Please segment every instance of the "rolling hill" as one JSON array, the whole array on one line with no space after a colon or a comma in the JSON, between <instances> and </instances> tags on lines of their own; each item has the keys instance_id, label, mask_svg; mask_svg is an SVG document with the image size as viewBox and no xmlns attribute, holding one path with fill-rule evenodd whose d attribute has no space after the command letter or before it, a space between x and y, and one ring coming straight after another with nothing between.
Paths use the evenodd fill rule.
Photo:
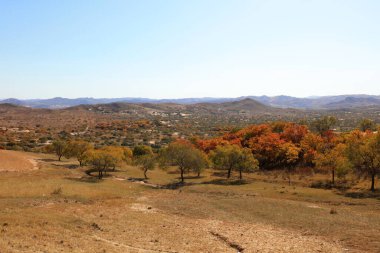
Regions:
<instances>
[{"instance_id":1,"label":"rolling hill","mask_svg":"<svg viewBox=\"0 0 380 253\"><path fill-rule=\"evenodd\" d=\"M182 104L174 103L126 103L120 102L107 104L89 105L83 105L76 107L95 112L112 113L130 113L134 112L142 115L147 112L151 114L157 112L170 114L175 113L187 113L203 115L214 114L212 115L221 114L228 115L246 113L251 115L275 112L278 113L284 113L289 111L289 109L275 108L261 103L255 100L248 98L232 102L212 103Z\"/></svg>"},{"instance_id":2,"label":"rolling hill","mask_svg":"<svg viewBox=\"0 0 380 253\"><path fill-rule=\"evenodd\" d=\"M330 109L351 108L363 107L372 106L380 106L380 99L373 97L348 97L344 99L344 100L327 104L325 107Z\"/></svg>"}]
</instances>

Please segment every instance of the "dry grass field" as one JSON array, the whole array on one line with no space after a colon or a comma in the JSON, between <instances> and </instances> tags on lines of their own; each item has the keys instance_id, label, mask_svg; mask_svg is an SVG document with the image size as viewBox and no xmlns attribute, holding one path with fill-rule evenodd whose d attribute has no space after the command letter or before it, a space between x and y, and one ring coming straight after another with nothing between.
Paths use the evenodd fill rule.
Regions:
<instances>
[{"instance_id":1,"label":"dry grass field","mask_svg":"<svg viewBox=\"0 0 380 253\"><path fill-rule=\"evenodd\" d=\"M169 185L177 181L178 174L157 169L148 174L150 178L146 184L128 179L142 177L142 172L136 168L127 166L109 174L104 180L99 181L85 174L86 168L79 168L74 160L66 160L59 162L52 156L0 151L0 252L200 252L380 252L380 203L378 195L349 194L336 190L313 189L303 185L304 179L294 178L294 183L289 187L285 180L273 176L252 174L246 180L244 184L238 184L234 181L225 181L223 177L214 171L208 171L199 178L187 178L185 186L174 189L163 189L157 186ZM34 170L30 159L36 159L39 169Z\"/></svg>"},{"instance_id":2,"label":"dry grass field","mask_svg":"<svg viewBox=\"0 0 380 253\"><path fill-rule=\"evenodd\" d=\"M12 151L2 150L0 150L0 172L9 171L14 171L16 172L28 170L33 170L38 169L38 165L34 158L34 157L35 156L24 153Z\"/></svg>"}]
</instances>

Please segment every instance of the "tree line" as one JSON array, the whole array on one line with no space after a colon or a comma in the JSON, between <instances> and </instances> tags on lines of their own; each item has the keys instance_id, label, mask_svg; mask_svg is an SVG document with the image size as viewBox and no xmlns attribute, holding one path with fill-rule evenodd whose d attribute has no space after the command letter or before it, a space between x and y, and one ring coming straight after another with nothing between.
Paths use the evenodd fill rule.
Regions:
<instances>
[{"instance_id":1,"label":"tree line","mask_svg":"<svg viewBox=\"0 0 380 253\"><path fill-rule=\"evenodd\" d=\"M77 140L71 141L57 140L47 147L47 152L54 153L60 162L64 156L66 159L75 158L78 162L80 166L90 166L94 170L98 172L98 178L101 179L109 171L113 171L123 164L133 165L139 167L143 172L145 180L148 178L147 173L157 167L164 169L171 167L175 167L178 171L180 175L180 181L184 183L185 174L194 173L199 177L204 169L208 168L213 164L219 168L227 171L229 179L232 171L239 171L239 178L242 179L242 172L251 172L258 169L258 162L253 156L249 149L239 147L236 145L220 146L215 151L208 155L197 147L195 144L185 140L178 140L169 144L167 147L157 152L153 152L152 147L143 145L137 146L132 149L120 146L107 146L95 149L91 144L85 141Z\"/></svg>"},{"instance_id":2,"label":"tree line","mask_svg":"<svg viewBox=\"0 0 380 253\"><path fill-rule=\"evenodd\" d=\"M345 133L336 133L333 129L336 119L332 117L326 117L315 120L310 128L305 125L287 122L277 122L250 126L242 129L236 129L220 137L208 139L192 138L188 140L177 140L171 143L166 147L153 151L150 146L137 146L132 149L120 146L107 146L100 148L95 148L88 142L77 140L70 141L58 140L53 142L47 149L56 154L58 159L76 157L80 166L86 165L91 167L98 172L98 177L101 179L107 171L111 171L124 163L138 166L147 179L147 172L158 167L165 169L169 167L176 168L180 175L180 181L184 182L186 173L195 173L198 177L203 170L211 167L215 169L224 170L227 178L231 178L232 172L237 172L241 181L243 174L259 170L268 170L281 169L287 172L290 184L291 175L297 167L311 167L326 171L331 174L331 184L334 185L336 177L341 178L351 172L371 177L371 190L375 191L375 180L380 171L380 135L376 128L376 124L370 120L363 120L357 130Z\"/></svg>"},{"instance_id":3,"label":"tree line","mask_svg":"<svg viewBox=\"0 0 380 253\"><path fill-rule=\"evenodd\" d=\"M198 148L207 153L212 154L218 150L220 146L226 147L233 145L249 150L258 161L261 170L283 169L288 172L290 183L290 174L298 167L312 167L327 171L331 174L331 184L334 185L336 176L343 177L349 173L353 172L359 175L369 176L371 180L371 191L375 191L375 180L380 172L380 133L376 129L376 125L373 121L366 119L362 121L357 129L350 132L340 133L336 133L333 128L337 121L334 117L326 116L313 122L310 129L305 125L287 122L276 122L268 124L255 125L239 130L232 131L220 137L205 140L199 139L194 140Z\"/></svg>"}]
</instances>

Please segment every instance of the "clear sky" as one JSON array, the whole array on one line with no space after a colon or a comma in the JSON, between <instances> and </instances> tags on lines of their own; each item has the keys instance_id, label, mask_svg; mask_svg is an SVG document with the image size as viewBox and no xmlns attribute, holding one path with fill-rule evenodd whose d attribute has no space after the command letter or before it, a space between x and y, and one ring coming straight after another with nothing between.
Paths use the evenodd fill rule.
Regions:
<instances>
[{"instance_id":1,"label":"clear sky","mask_svg":"<svg viewBox=\"0 0 380 253\"><path fill-rule=\"evenodd\" d=\"M380 95L380 0L163 0L106 0L102 1L88 0L43 1L39 0L0 0L0 98L14 97L18 98L79 97L139 97L162 98L197 97L233 97L245 95L283 95L302 96L364 93Z\"/></svg>"}]
</instances>

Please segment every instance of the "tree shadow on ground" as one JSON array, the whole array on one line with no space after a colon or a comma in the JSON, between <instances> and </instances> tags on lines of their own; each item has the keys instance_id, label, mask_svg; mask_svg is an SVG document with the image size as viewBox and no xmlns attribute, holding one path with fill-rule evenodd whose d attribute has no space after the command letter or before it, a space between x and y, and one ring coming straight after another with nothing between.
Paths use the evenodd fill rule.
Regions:
<instances>
[{"instance_id":1,"label":"tree shadow on ground","mask_svg":"<svg viewBox=\"0 0 380 253\"><path fill-rule=\"evenodd\" d=\"M360 192L342 192L342 196L343 195L346 197L357 199L362 199L369 198L376 199L380 200L380 191L371 192L369 191L362 191Z\"/></svg>"},{"instance_id":2,"label":"tree shadow on ground","mask_svg":"<svg viewBox=\"0 0 380 253\"><path fill-rule=\"evenodd\" d=\"M96 178L99 179L98 170L90 168L91 169L88 169L84 171L88 177ZM102 179L113 177L112 172L118 172L118 170L111 170L113 169L104 171L103 170Z\"/></svg>"},{"instance_id":3,"label":"tree shadow on ground","mask_svg":"<svg viewBox=\"0 0 380 253\"><path fill-rule=\"evenodd\" d=\"M80 168L80 166L75 164L60 164L52 163L52 165L57 167L71 169L76 169Z\"/></svg>"},{"instance_id":4,"label":"tree shadow on ground","mask_svg":"<svg viewBox=\"0 0 380 253\"><path fill-rule=\"evenodd\" d=\"M98 177L92 176L82 176L84 177L76 178L70 177L66 177L65 179L77 182L92 183L99 183L101 180L98 179Z\"/></svg>"},{"instance_id":5,"label":"tree shadow on ground","mask_svg":"<svg viewBox=\"0 0 380 253\"><path fill-rule=\"evenodd\" d=\"M310 188L325 189L334 189L339 190L343 192L346 191L352 187L352 185L351 185L346 182L337 182L334 184L330 183L332 182L328 180L317 180L319 181L314 181L310 184Z\"/></svg>"},{"instance_id":6,"label":"tree shadow on ground","mask_svg":"<svg viewBox=\"0 0 380 253\"><path fill-rule=\"evenodd\" d=\"M117 172L121 172L121 170L115 169L116 170L110 169L106 169L108 170L103 171L103 176L105 176L109 174L110 173ZM87 175L92 176L93 176L92 173L96 172L97 174L98 170L97 169L89 168L90 169L86 169L85 172Z\"/></svg>"},{"instance_id":7,"label":"tree shadow on ground","mask_svg":"<svg viewBox=\"0 0 380 253\"><path fill-rule=\"evenodd\" d=\"M93 169L89 169L85 170L85 173L89 176L94 176L92 174L93 172L97 172L97 170Z\"/></svg>"},{"instance_id":8,"label":"tree shadow on ground","mask_svg":"<svg viewBox=\"0 0 380 253\"><path fill-rule=\"evenodd\" d=\"M224 179L227 175L227 173L225 172L219 171L221 172L217 171L219 172L214 172L213 171L212 176L219 177L224 177Z\"/></svg>"},{"instance_id":9,"label":"tree shadow on ground","mask_svg":"<svg viewBox=\"0 0 380 253\"><path fill-rule=\"evenodd\" d=\"M245 180L236 179L230 180L232 179L215 179L215 180L199 182L178 182L170 183L163 185L159 185L159 188L164 189L178 189L187 186L198 185L205 184L224 185L243 185L251 183ZM185 177L185 179L200 178L205 178L203 177Z\"/></svg>"},{"instance_id":10,"label":"tree shadow on ground","mask_svg":"<svg viewBox=\"0 0 380 253\"><path fill-rule=\"evenodd\" d=\"M131 182L142 182L147 183L147 179L143 178L128 177L130 178L126 179Z\"/></svg>"},{"instance_id":11,"label":"tree shadow on ground","mask_svg":"<svg viewBox=\"0 0 380 253\"><path fill-rule=\"evenodd\" d=\"M184 177L185 181L187 179L200 179L205 177L203 176L199 176L195 175L193 176L186 176ZM178 179L180 179L179 177Z\"/></svg>"},{"instance_id":12,"label":"tree shadow on ground","mask_svg":"<svg viewBox=\"0 0 380 253\"><path fill-rule=\"evenodd\" d=\"M185 186L195 185L193 184L195 183L181 182L174 182L176 183L171 183L163 185L160 185L160 188L163 189L173 189L171 190L179 189Z\"/></svg>"},{"instance_id":13,"label":"tree shadow on ground","mask_svg":"<svg viewBox=\"0 0 380 253\"><path fill-rule=\"evenodd\" d=\"M236 179L238 180L224 179L214 179L214 180L202 182L201 184L206 184L223 185L243 185L251 183L247 181L243 179L244 180Z\"/></svg>"},{"instance_id":14,"label":"tree shadow on ground","mask_svg":"<svg viewBox=\"0 0 380 253\"><path fill-rule=\"evenodd\" d=\"M166 174L180 174L180 172L176 170L171 170L166 172L168 173Z\"/></svg>"},{"instance_id":15,"label":"tree shadow on ground","mask_svg":"<svg viewBox=\"0 0 380 253\"><path fill-rule=\"evenodd\" d=\"M58 162L58 160L57 159L45 158L40 158L42 159L37 159L38 161L47 162Z\"/></svg>"}]
</instances>

